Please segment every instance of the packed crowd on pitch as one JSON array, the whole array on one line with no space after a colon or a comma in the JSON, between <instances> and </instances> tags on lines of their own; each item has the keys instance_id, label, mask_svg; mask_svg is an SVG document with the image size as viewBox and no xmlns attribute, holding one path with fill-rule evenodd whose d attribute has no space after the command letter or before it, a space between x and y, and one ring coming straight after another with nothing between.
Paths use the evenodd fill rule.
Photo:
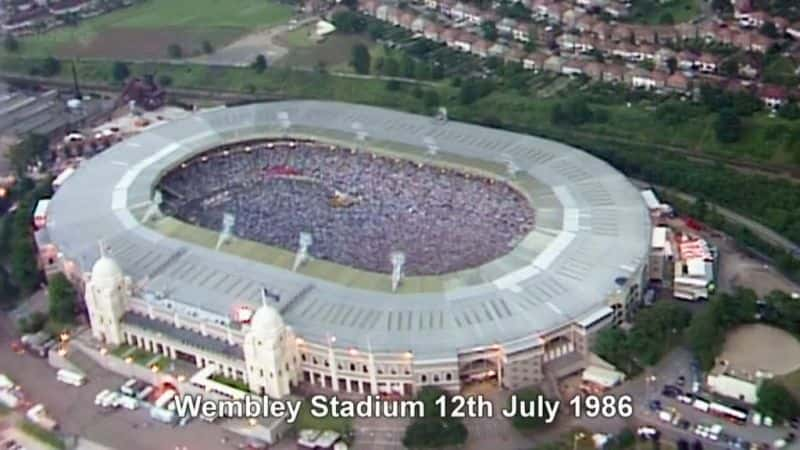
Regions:
<instances>
[{"instance_id":1,"label":"packed crowd on pitch","mask_svg":"<svg viewBox=\"0 0 800 450\"><path fill-rule=\"evenodd\" d=\"M478 266L506 254L533 226L534 212L526 198L508 184L465 172L312 142L251 142L207 152L183 163L165 175L158 186L164 197L163 211L187 222L214 230L222 230L224 212L235 216L232 235L296 252L301 232L311 233L313 242L307 250L310 256L369 271L387 273L392 271L391 252L405 253L404 271L408 275L437 275Z\"/></svg>"}]
</instances>

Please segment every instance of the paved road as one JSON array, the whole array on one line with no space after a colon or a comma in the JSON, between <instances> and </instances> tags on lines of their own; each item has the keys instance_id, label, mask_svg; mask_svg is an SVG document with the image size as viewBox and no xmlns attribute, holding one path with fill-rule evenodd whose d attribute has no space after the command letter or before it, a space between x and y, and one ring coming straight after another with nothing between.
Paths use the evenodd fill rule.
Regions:
<instances>
[{"instance_id":1,"label":"paved road","mask_svg":"<svg viewBox=\"0 0 800 450\"><path fill-rule=\"evenodd\" d=\"M222 450L226 448L235 448L243 439L231 435L221 427L196 420L184 427L173 427L156 423L149 418L145 409L135 411L119 410L109 412L97 408L93 403L95 395L102 389L118 387L124 381L123 377L107 372L85 357L78 356L75 361L87 374L88 383L80 388L65 385L55 380L55 369L51 368L45 360L29 355L18 355L10 350L12 326L6 315L0 315L0 368L22 386L27 395L35 402L44 403L48 411L59 423L63 431L71 435L80 435L109 447L127 450L168 450L184 446L189 450ZM227 437L230 442L226 445L220 444L222 437Z\"/></svg>"}]
</instances>

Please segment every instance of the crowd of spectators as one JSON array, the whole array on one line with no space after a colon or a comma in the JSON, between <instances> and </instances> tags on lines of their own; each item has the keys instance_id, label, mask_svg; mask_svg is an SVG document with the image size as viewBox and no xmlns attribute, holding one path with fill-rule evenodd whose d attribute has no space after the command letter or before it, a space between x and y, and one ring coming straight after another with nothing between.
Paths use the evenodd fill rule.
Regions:
<instances>
[{"instance_id":1,"label":"crowd of spectators","mask_svg":"<svg viewBox=\"0 0 800 450\"><path fill-rule=\"evenodd\" d=\"M184 221L210 229L221 230L224 212L235 215L234 236L297 252L300 232L309 232L314 240L308 250L310 256L373 272L392 273L391 253L397 251L405 253L404 271L408 275L436 275L476 267L508 253L533 226L534 212L526 198L508 184L481 176L433 165L376 155L368 152L305 141L253 142L210 151L183 163L165 175L158 185L164 197L163 211Z\"/></svg>"}]
</instances>

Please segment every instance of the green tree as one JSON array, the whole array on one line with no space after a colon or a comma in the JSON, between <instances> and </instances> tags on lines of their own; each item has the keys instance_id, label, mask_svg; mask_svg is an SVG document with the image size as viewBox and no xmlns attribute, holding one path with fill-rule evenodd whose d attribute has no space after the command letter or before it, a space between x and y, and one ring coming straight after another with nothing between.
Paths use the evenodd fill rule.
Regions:
<instances>
[{"instance_id":1,"label":"green tree","mask_svg":"<svg viewBox=\"0 0 800 450\"><path fill-rule=\"evenodd\" d=\"M8 308L14 305L17 299L18 289L12 283L9 275L5 268L0 264L0 310Z\"/></svg>"},{"instance_id":2,"label":"green tree","mask_svg":"<svg viewBox=\"0 0 800 450\"><path fill-rule=\"evenodd\" d=\"M545 416L537 414L533 417L525 417L520 414L522 405L527 405L536 402L538 398L544 396L540 390L533 388L525 388L514 392L508 402L507 408L511 409L513 404L516 403L516 408L517 414L510 418L513 427L518 430L524 431L538 429L545 425Z\"/></svg>"},{"instance_id":3,"label":"green tree","mask_svg":"<svg viewBox=\"0 0 800 450\"><path fill-rule=\"evenodd\" d=\"M54 322L68 324L73 322L75 317L76 293L74 288L64 274L60 273L53 276L48 283L49 316Z\"/></svg>"},{"instance_id":4,"label":"green tree","mask_svg":"<svg viewBox=\"0 0 800 450\"><path fill-rule=\"evenodd\" d=\"M368 74L370 67L370 56L368 48L363 44L360 43L353 46L351 53L351 59L350 64L358 74Z\"/></svg>"},{"instance_id":5,"label":"green tree","mask_svg":"<svg viewBox=\"0 0 800 450\"><path fill-rule=\"evenodd\" d=\"M406 429L402 442L406 448L438 448L462 445L467 439L468 432L462 420L453 417L453 402L446 402L445 414L439 414L439 407L435 402L441 397L449 397L448 393L438 387L423 387L416 398L424 404L425 417L413 419Z\"/></svg>"},{"instance_id":6,"label":"green tree","mask_svg":"<svg viewBox=\"0 0 800 450\"><path fill-rule=\"evenodd\" d=\"M169 58L176 59L182 58L183 54L183 52L182 48L178 43L174 43L167 46L167 54Z\"/></svg>"},{"instance_id":7,"label":"green tree","mask_svg":"<svg viewBox=\"0 0 800 450\"><path fill-rule=\"evenodd\" d=\"M26 173L29 166L46 157L49 149L49 141L46 136L35 134L29 134L19 143L11 147L8 152L9 161L16 174L20 178L25 178Z\"/></svg>"},{"instance_id":8,"label":"green tree","mask_svg":"<svg viewBox=\"0 0 800 450\"><path fill-rule=\"evenodd\" d=\"M484 38L490 41L495 41L498 37L498 33L495 22L491 21L484 21L481 25L481 30Z\"/></svg>"},{"instance_id":9,"label":"green tree","mask_svg":"<svg viewBox=\"0 0 800 450\"><path fill-rule=\"evenodd\" d=\"M173 80L171 76L164 74L160 75L159 75L157 80L159 85L163 87L167 87L171 85L172 85Z\"/></svg>"},{"instance_id":10,"label":"green tree","mask_svg":"<svg viewBox=\"0 0 800 450\"><path fill-rule=\"evenodd\" d=\"M671 13L667 12L666 12L659 17L659 23L662 25L671 25L675 23L675 19L673 15Z\"/></svg>"},{"instance_id":11,"label":"green tree","mask_svg":"<svg viewBox=\"0 0 800 450\"><path fill-rule=\"evenodd\" d=\"M39 71L41 75L47 77L51 77L57 75L61 70L61 62L57 59L52 56L47 56L42 62Z\"/></svg>"},{"instance_id":12,"label":"green tree","mask_svg":"<svg viewBox=\"0 0 800 450\"><path fill-rule=\"evenodd\" d=\"M779 37L779 33L776 26L774 22L770 21L765 21L761 27L760 30L761 33L766 36L773 39L777 39Z\"/></svg>"},{"instance_id":13,"label":"green tree","mask_svg":"<svg viewBox=\"0 0 800 450\"><path fill-rule=\"evenodd\" d=\"M34 252L32 231L30 225L30 215L33 209L32 204L27 198L20 202L14 215L12 237L10 260L11 275L15 285L21 289L23 294L29 294L37 289L41 281L40 274Z\"/></svg>"},{"instance_id":14,"label":"green tree","mask_svg":"<svg viewBox=\"0 0 800 450\"><path fill-rule=\"evenodd\" d=\"M258 73L262 73L266 70L267 66L267 62L266 58L263 54L259 54L251 64L251 68L255 70Z\"/></svg>"},{"instance_id":15,"label":"green tree","mask_svg":"<svg viewBox=\"0 0 800 450\"><path fill-rule=\"evenodd\" d=\"M733 143L740 140L742 132L742 125L741 120L735 110L730 108L727 108L720 111L714 123L715 132L718 140L723 143Z\"/></svg>"},{"instance_id":16,"label":"green tree","mask_svg":"<svg viewBox=\"0 0 800 450\"><path fill-rule=\"evenodd\" d=\"M35 311L28 316L20 318L17 325L21 333L27 334L32 333L36 333L44 328L48 318L47 314L43 313L39 311Z\"/></svg>"},{"instance_id":17,"label":"green tree","mask_svg":"<svg viewBox=\"0 0 800 450\"><path fill-rule=\"evenodd\" d=\"M112 66L112 76L115 81L121 82L127 79L130 74L129 66L125 63L120 61L115 61Z\"/></svg>"},{"instance_id":18,"label":"green tree","mask_svg":"<svg viewBox=\"0 0 800 450\"><path fill-rule=\"evenodd\" d=\"M720 72L725 76L733 78L738 76L739 70L739 65L738 61L734 58L728 58L722 62L720 68Z\"/></svg>"},{"instance_id":19,"label":"green tree","mask_svg":"<svg viewBox=\"0 0 800 450\"><path fill-rule=\"evenodd\" d=\"M423 95L423 102L428 110L432 109L439 106L440 100L438 92L434 90L427 90Z\"/></svg>"},{"instance_id":20,"label":"green tree","mask_svg":"<svg viewBox=\"0 0 800 450\"><path fill-rule=\"evenodd\" d=\"M790 419L800 415L800 406L794 397L784 385L772 380L764 380L759 387L757 393L757 402L755 407L757 411L774 419L779 423Z\"/></svg>"},{"instance_id":21,"label":"green tree","mask_svg":"<svg viewBox=\"0 0 800 450\"><path fill-rule=\"evenodd\" d=\"M210 41L206 40L204 40L201 45L202 50L204 54L209 54L213 53L214 49L214 48Z\"/></svg>"},{"instance_id":22,"label":"green tree","mask_svg":"<svg viewBox=\"0 0 800 450\"><path fill-rule=\"evenodd\" d=\"M19 41L11 34L8 34L4 39L4 47L6 51L10 53L14 53L18 51L20 47Z\"/></svg>"}]
</instances>

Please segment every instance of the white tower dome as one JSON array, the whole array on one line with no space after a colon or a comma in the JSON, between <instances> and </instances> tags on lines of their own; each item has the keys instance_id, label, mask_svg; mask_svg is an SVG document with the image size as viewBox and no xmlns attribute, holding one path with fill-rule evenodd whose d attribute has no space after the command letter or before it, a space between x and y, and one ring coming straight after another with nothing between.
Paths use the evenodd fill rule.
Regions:
<instances>
[{"instance_id":1,"label":"white tower dome","mask_svg":"<svg viewBox=\"0 0 800 450\"><path fill-rule=\"evenodd\" d=\"M114 345L120 345L123 341L121 322L122 317L125 313L127 308L129 292L129 282L124 275L119 265L110 257L101 252L101 256L95 263L85 286L85 296L91 327L95 338L104 343Z\"/></svg>"},{"instance_id":2,"label":"white tower dome","mask_svg":"<svg viewBox=\"0 0 800 450\"><path fill-rule=\"evenodd\" d=\"M104 281L110 281L115 283L121 280L124 276L120 267L115 260L108 256L104 255L97 260L93 266L91 273L92 280L97 281L103 280Z\"/></svg>"},{"instance_id":3,"label":"white tower dome","mask_svg":"<svg viewBox=\"0 0 800 450\"><path fill-rule=\"evenodd\" d=\"M272 337L280 335L285 328L284 321L276 309L268 305L264 304L257 310L251 319L250 324L250 331L262 337Z\"/></svg>"},{"instance_id":4,"label":"white tower dome","mask_svg":"<svg viewBox=\"0 0 800 450\"><path fill-rule=\"evenodd\" d=\"M294 341L291 331L285 324L279 312L271 306L264 303L255 313L251 319L249 329L245 335L243 346L248 384L252 391L274 398L282 398L289 395L291 385L296 383L296 361Z\"/></svg>"}]
</instances>

